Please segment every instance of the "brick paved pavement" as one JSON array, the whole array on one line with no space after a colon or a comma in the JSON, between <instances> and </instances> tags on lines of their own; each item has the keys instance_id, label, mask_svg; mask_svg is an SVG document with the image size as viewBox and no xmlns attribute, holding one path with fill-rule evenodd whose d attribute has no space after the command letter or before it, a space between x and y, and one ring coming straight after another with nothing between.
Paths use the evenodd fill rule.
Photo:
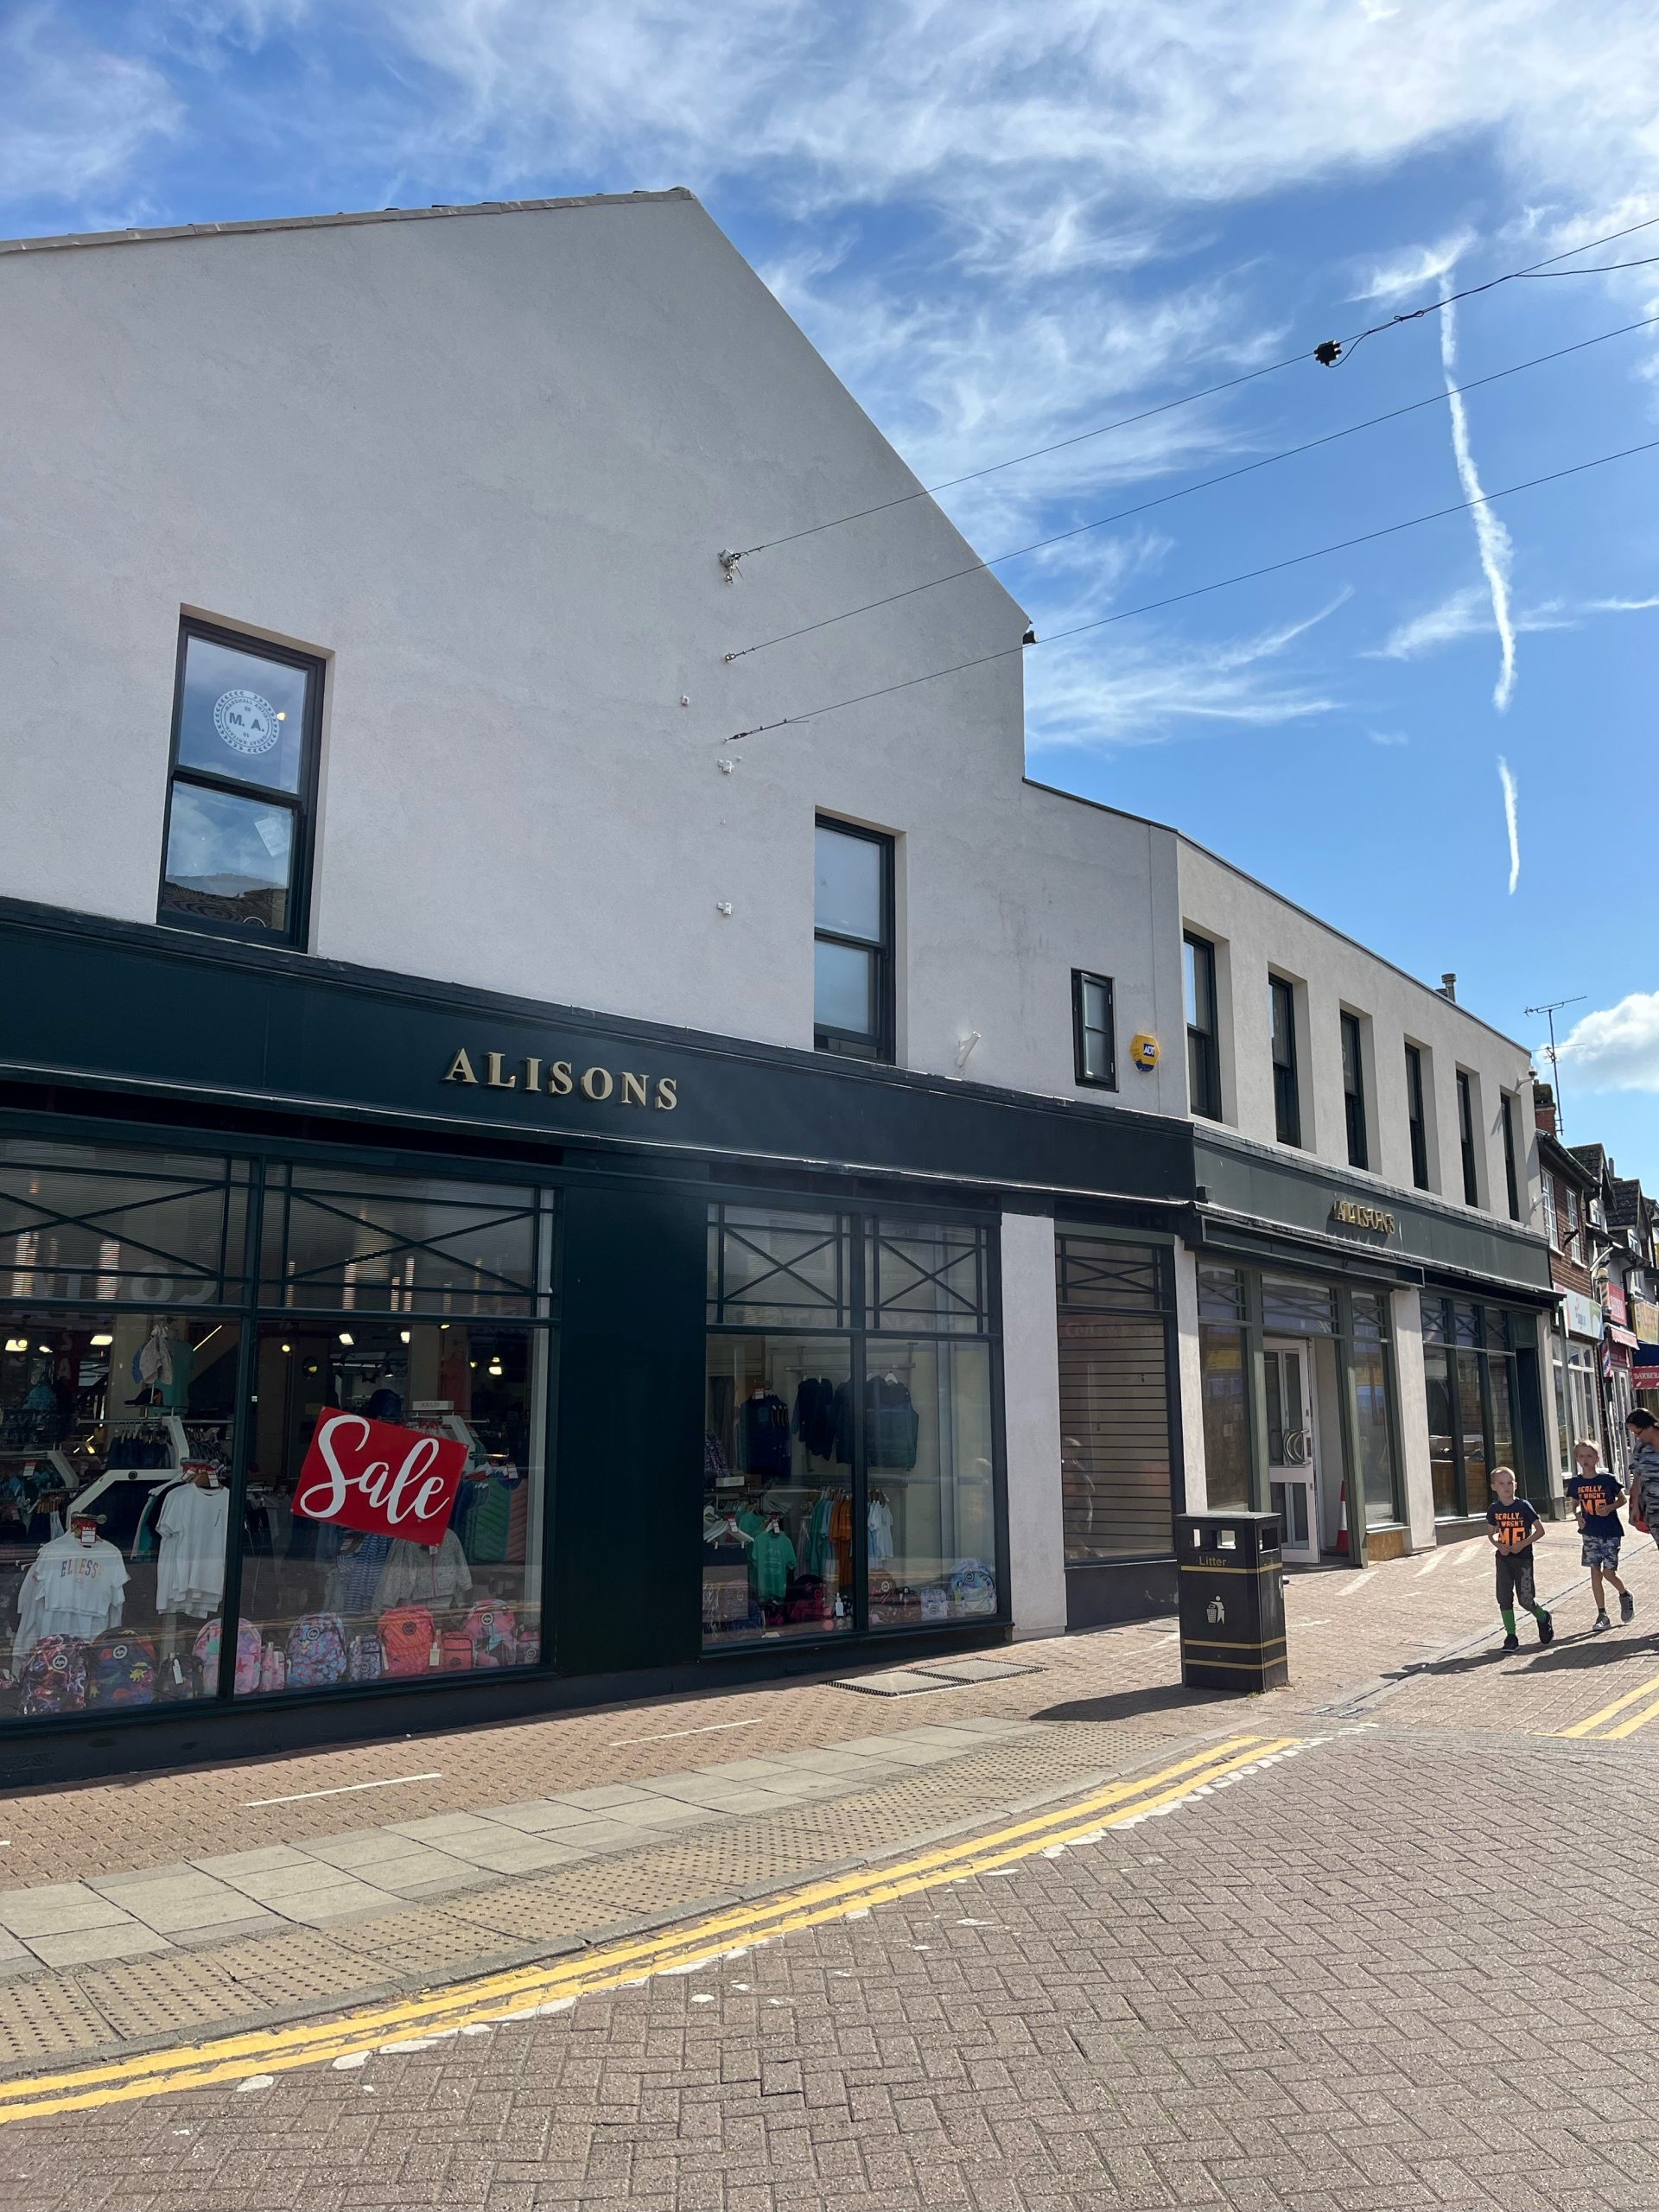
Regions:
<instances>
[{"instance_id":1,"label":"brick paved pavement","mask_svg":"<svg viewBox=\"0 0 1659 2212\"><path fill-rule=\"evenodd\" d=\"M582 1999L569 2012L343 2068L282 2075L264 2088L200 2091L0 2130L0 2196L12 2212L594 2212L625 2199L646 2212L1109 2211L1182 2206L1232 2212L1638 2212L1659 2202L1659 2064L1641 1898L1608 1897L1609 1871L1659 1853L1659 1764L1637 1736L1621 1746L1361 1726L1160 1819L995 1876L890 1904L686 1975Z\"/></svg>"}]
</instances>

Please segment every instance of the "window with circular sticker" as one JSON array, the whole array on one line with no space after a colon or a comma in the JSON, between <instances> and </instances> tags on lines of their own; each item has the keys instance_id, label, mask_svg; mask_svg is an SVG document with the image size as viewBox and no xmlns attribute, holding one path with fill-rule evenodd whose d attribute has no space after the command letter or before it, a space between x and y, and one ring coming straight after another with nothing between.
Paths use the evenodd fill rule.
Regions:
<instances>
[{"instance_id":1,"label":"window with circular sticker","mask_svg":"<svg viewBox=\"0 0 1659 2212\"><path fill-rule=\"evenodd\" d=\"M296 793L301 787L306 735L308 668L232 647L213 639L192 634L187 640L178 747L178 766L274 791Z\"/></svg>"}]
</instances>

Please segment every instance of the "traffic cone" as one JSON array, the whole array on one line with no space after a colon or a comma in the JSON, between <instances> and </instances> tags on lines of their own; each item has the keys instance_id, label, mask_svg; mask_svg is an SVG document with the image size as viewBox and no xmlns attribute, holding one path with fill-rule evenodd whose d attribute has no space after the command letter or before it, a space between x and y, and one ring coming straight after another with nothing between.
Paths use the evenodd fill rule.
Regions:
<instances>
[{"instance_id":1,"label":"traffic cone","mask_svg":"<svg viewBox=\"0 0 1659 2212\"><path fill-rule=\"evenodd\" d=\"M1339 1517L1336 1548L1340 1554L1345 1555L1349 1554L1350 1547L1346 1511L1346 1483L1344 1478L1341 1485L1339 1502Z\"/></svg>"}]
</instances>

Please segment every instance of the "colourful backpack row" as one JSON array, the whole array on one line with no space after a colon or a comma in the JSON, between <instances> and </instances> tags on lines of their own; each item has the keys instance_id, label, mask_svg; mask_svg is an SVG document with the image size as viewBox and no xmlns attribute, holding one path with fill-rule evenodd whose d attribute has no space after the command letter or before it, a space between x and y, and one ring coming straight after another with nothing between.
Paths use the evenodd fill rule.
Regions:
<instances>
[{"instance_id":1,"label":"colourful backpack row","mask_svg":"<svg viewBox=\"0 0 1659 2212\"><path fill-rule=\"evenodd\" d=\"M244 1618L238 1621L234 1671L234 1694L240 1696L253 1694L262 1688L263 1644L258 1628ZM195 1638L193 1652L202 1668L205 1690L211 1695L217 1688L222 1623L216 1618L207 1623Z\"/></svg>"},{"instance_id":2,"label":"colourful backpack row","mask_svg":"<svg viewBox=\"0 0 1659 2212\"><path fill-rule=\"evenodd\" d=\"M107 1630L93 1640L89 1650L86 1697L87 1705L122 1707L151 1704L157 1697L157 1656L155 1644L147 1637L119 1630Z\"/></svg>"},{"instance_id":3,"label":"colourful backpack row","mask_svg":"<svg viewBox=\"0 0 1659 2212\"><path fill-rule=\"evenodd\" d=\"M18 1678L22 1716L32 1717L81 1710L86 1700L88 1643L82 1638L50 1636L40 1638L27 1653Z\"/></svg>"},{"instance_id":4,"label":"colourful backpack row","mask_svg":"<svg viewBox=\"0 0 1659 2212\"><path fill-rule=\"evenodd\" d=\"M302 1616L289 1631L286 1656L288 1688L308 1688L333 1684L346 1674L347 1657L343 1624L338 1613L321 1612Z\"/></svg>"}]
</instances>

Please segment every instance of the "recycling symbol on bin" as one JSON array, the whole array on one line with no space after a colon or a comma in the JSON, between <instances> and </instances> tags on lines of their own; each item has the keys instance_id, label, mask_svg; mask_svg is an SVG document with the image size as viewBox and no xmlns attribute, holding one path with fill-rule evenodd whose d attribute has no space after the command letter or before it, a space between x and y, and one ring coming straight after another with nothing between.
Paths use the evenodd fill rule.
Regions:
<instances>
[{"instance_id":1,"label":"recycling symbol on bin","mask_svg":"<svg viewBox=\"0 0 1659 2212\"><path fill-rule=\"evenodd\" d=\"M1224 1605L1220 1596L1217 1595L1211 1599L1207 1608L1206 1618L1211 1625L1219 1625L1224 1623L1225 1618Z\"/></svg>"}]
</instances>

